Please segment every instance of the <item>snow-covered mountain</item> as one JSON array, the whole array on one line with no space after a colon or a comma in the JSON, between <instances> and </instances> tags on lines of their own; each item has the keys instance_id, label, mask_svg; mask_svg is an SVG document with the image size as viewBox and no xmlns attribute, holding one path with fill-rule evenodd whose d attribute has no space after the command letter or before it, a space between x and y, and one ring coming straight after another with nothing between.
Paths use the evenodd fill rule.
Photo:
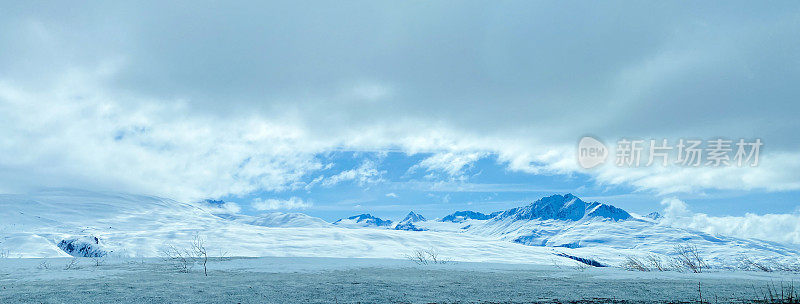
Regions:
<instances>
[{"instance_id":1,"label":"snow-covered mountain","mask_svg":"<svg viewBox=\"0 0 800 304\"><path fill-rule=\"evenodd\" d=\"M571 194L554 195L540 199L535 202L523 207L514 208L503 212L496 216L499 221L508 218L516 220L546 220L550 219L557 220L567 220L576 221L589 218L604 218L614 220L626 220L632 218L629 213L613 206L596 202L589 203L585 202Z\"/></svg>"},{"instance_id":2,"label":"snow-covered mountain","mask_svg":"<svg viewBox=\"0 0 800 304\"><path fill-rule=\"evenodd\" d=\"M658 212L652 212L648 214L644 217L655 221L658 221L662 219L664 217Z\"/></svg>"},{"instance_id":3,"label":"snow-covered mountain","mask_svg":"<svg viewBox=\"0 0 800 304\"><path fill-rule=\"evenodd\" d=\"M474 219L475 220L487 220L494 217L503 211L499 211L488 214L472 211L458 211L448 215L441 219L442 222L449 222L458 223L463 222L466 220Z\"/></svg>"},{"instance_id":4,"label":"snow-covered mountain","mask_svg":"<svg viewBox=\"0 0 800 304\"><path fill-rule=\"evenodd\" d=\"M392 227L392 220L384 220L380 218L373 216L370 214L360 214L353 216L337 220L333 224L338 226L354 228L373 227Z\"/></svg>"},{"instance_id":5,"label":"snow-covered mountain","mask_svg":"<svg viewBox=\"0 0 800 304\"><path fill-rule=\"evenodd\" d=\"M422 222L426 220L424 217L412 211L404 218L404 219L397 223L394 229L396 230L419 231L423 231L426 229L415 227L414 223L418 222Z\"/></svg>"}]
</instances>

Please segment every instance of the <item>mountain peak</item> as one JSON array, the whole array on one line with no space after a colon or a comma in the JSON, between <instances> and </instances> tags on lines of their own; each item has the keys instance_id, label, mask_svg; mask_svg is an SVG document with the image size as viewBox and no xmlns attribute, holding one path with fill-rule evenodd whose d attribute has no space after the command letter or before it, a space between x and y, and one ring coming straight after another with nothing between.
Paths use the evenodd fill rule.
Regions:
<instances>
[{"instance_id":1,"label":"mountain peak","mask_svg":"<svg viewBox=\"0 0 800 304\"><path fill-rule=\"evenodd\" d=\"M400 222L415 222L424 221L426 220L422 215L418 214L413 211L412 211L407 214L407 216Z\"/></svg>"},{"instance_id":2,"label":"mountain peak","mask_svg":"<svg viewBox=\"0 0 800 304\"><path fill-rule=\"evenodd\" d=\"M590 217L597 217L610 219L615 221L628 219L632 216L625 211L610 205L604 204L597 202L588 203L575 196L570 193L563 195L553 195L542 198L526 206L514 208L506 211L497 216L501 219L510 218L515 220L548 219L567 220L576 221Z\"/></svg>"},{"instance_id":3,"label":"mountain peak","mask_svg":"<svg viewBox=\"0 0 800 304\"><path fill-rule=\"evenodd\" d=\"M395 226L395 230L421 231L426 230L416 227L413 223L417 222L421 222L427 220L423 216L411 211L406 217Z\"/></svg>"}]
</instances>

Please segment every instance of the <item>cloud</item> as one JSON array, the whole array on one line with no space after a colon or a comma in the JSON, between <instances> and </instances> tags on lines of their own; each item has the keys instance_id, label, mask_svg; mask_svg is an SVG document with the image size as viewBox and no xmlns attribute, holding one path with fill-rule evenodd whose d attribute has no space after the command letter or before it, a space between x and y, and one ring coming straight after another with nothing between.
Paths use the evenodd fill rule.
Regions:
<instances>
[{"instance_id":1,"label":"cloud","mask_svg":"<svg viewBox=\"0 0 800 304\"><path fill-rule=\"evenodd\" d=\"M749 213L743 216L712 216L702 213L692 213L686 203L676 198L668 198L660 203L665 206L663 223L680 228L687 228L712 234L727 235L743 238L750 238L789 243L800 244L800 214L766 214L760 215Z\"/></svg>"},{"instance_id":2,"label":"cloud","mask_svg":"<svg viewBox=\"0 0 800 304\"><path fill-rule=\"evenodd\" d=\"M408 173L412 173L419 169L423 169L429 173L440 172L445 174L452 179L461 180L465 180L466 178L465 173L475 162L488 155L487 153L479 152L441 152L426 158L408 169Z\"/></svg>"},{"instance_id":3,"label":"cloud","mask_svg":"<svg viewBox=\"0 0 800 304\"><path fill-rule=\"evenodd\" d=\"M796 137L800 70L795 56L800 50L796 9L792 3L768 5L737 3L729 10L719 10L709 3L696 3L691 7L667 3L654 10L651 4L610 3L553 5L534 2L472 3L454 8L447 4L369 2L313 6L291 3L250 3L245 11L233 3L188 6L177 3L148 2L132 4L96 5L70 3L11 7L0 12L0 122L0 192L19 192L41 187L68 187L139 192L186 200L296 189L325 167L315 156L332 151L394 151L435 154L416 166L442 179L460 179L476 160L493 154L508 170L536 174L588 174L599 184L619 184L663 194L719 189L784 191L800 189L800 143ZM589 172L579 169L575 160L575 142L587 132L612 141L622 137L665 138L762 138L765 144L759 168L653 168L623 169L607 166ZM382 177L377 168L359 167L318 182L331 186L348 180L366 186Z\"/></svg>"},{"instance_id":4,"label":"cloud","mask_svg":"<svg viewBox=\"0 0 800 304\"><path fill-rule=\"evenodd\" d=\"M112 102L126 98L107 93L97 83L98 71L76 71L74 75L52 90L34 93L19 90L0 80L0 117L10 125L0 131L0 167L4 168L0 181L14 190L21 191L35 187L56 186L97 189L109 189L152 194L183 200L195 200L232 194L244 194L259 190L284 190L307 174L323 166L314 157L313 142L302 140L299 129L276 121L256 118L229 120L216 117L185 115L186 105L181 103L163 104L131 101L134 105ZM68 91L61 91L61 85L69 87Z\"/></svg>"},{"instance_id":5,"label":"cloud","mask_svg":"<svg viewBox=\"0 0 800 304\"><path fill-rule=\"evenodd\" d=\"M296 209L306 209L312 207L313 205L312 203L304 201L300 198L296 197L292 197L286 200L274 199L266 199L266 200L259 198L254 199L251 205L257 210L263 211L266 210Z\"/></svg>"},{"instance_id":6,"label":"cloud","mask_svg":"<svg viewBox=\"0 0 800 304\"><path fill-rule=\"evenodd\" d=\"M689 217L691 214L689 210L688 205L684 202L678 199L673 197L674 198L667 198L661 201L660 204L665 207L662 214L666 220L679 220L683 218Z\"/></svg>"},{"instance_id":7,"label":"cloud","mask_svg":"<svg viewBox=\"0 0 800 304\"><path fill-rule=\"evenodd\" d=\"M661 194L685 192L697 192L707 189L734 190L751 190L784 191L800 189L800 179L794 175L795 170L800 170L800 159L796 154L785 152L780 152L761 157L757 167L739 167L735 166L699 168L675 166L665 168L658 166L652 167L632 168L609 166L603 166L595 172L597 180L609 184L629 184L641 189L653 190Z\"/></svg>"},{"instance_id":8,"label":"cloud","mask_svg":"<svg viewBox=\"0 0 800 304\"><path fill-rule=\"evenodd\" d=\"M233 202L227 202L222 205L223 209L229 213L238 213L241 211L241 207L237 204Z\"/></svg>"},{"instance_id":9,"label":"cloud","mask_svg":"<svg viewBox=\"0 0 800 304\"><path fill-rule=\"evenodd\" d=\"M374 184L383 181L382 175L386 172L378 170L375 162L367 159L363 161L359 167L341 172L328 178L323 179L321 184L327 188L346 181L355 181L358 185L363 186L370 184Z\"/></svg>"},{"instance_id":10,"label":"cloud","mask_svg":"<svg viewBox=\"0 0 800 304\"><path fill-rule=\"evenodd\" d=\"M398 198L399 196L395 193L391 192L393 193L388 193L384 196L391 198Z\"/></svg>"}]
</instances>

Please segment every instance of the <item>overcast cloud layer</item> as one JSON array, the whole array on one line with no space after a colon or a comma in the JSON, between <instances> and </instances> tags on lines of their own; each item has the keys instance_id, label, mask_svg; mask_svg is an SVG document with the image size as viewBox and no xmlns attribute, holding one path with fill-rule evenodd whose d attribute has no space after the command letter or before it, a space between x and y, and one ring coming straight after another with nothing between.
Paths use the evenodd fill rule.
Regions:
<instances>
[{"instance_id":1,"label":"overcast cloud layer","mask_svg":"<svg viewBox=\"0 0 800 304\"><path fill-rule=\"evenodd\" d=\"M145 193L186 200L331 185L348 180L367 185L380 180L381 168L368 162L325 180L312 180L315 172L329 166L316 155L335 150L424 152L433 154L412 168L440 179L458 182L465 167L492 154L509 170L537 174L588 173L598 184L619 184L660 194L696 192L712 189L791 191L800 189L800 139L797 135L800 106L800 6L796 2L742 3L651 3L623 2L547 3L534 1L494 3L436 1L387 4L371 2L298 2L293 4L233 3L35 3L3 4L0 17L0 192L18 192L40 187L72 187ZM587 133L613 144L619 138L761 138L765 143L758 168L676 168L624 169L606 166L586 172L577 167L574 145ZM292 201L261 201L265 210Z\"/></svg>"}]
</instances>

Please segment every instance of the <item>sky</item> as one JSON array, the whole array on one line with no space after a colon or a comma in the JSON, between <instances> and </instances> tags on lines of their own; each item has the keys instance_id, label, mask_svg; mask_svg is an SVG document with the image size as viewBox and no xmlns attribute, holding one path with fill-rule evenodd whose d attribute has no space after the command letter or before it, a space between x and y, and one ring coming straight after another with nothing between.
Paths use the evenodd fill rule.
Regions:
<instances>
[{"instance_id":1,"label":"sky","mask_svg":"<svg viewBox=\"0 0 800 304\"><path fill-rule=\"evenodd\" d=\"M238 1L68 2L0 3L0 193L22 193L44 188L70 188L148 194L184 201L219 199L236 203L241 212L302 212L329 220L365 212L396 220L412 209L434 219L457 210L495 211L526 204L553 193L573 193L589 201L601 201L641 214L672 208L719 218L776 215L796 219L800 205L800 102L800 4L794 1L747 2L743 1L664 2L422 1L258 2ZM617 167L612 153L606 163L591 169L581 168L576 158L578 141L588 134L613 150L620 139L667 140L673 145L681 139L762 140L758 166L681 166Z\"/></svg>"}]
</instances>

